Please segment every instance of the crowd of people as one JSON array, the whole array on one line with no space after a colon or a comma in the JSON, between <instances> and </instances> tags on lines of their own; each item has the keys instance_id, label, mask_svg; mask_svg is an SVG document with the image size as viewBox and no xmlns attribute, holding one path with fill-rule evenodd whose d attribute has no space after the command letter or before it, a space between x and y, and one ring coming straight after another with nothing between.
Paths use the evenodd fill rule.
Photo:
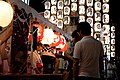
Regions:
<instances>
[{"instance_id":1,"label":"crowd of people","mask_svg":"<svg viewBox=\"0 0 120 80\"><path fill-rule=\"evenodd\" d=\"M67 68L63 71L63 75L66 77L63 79L68 80L99 80L100 78L100 64L99 62L102 58L104 54L103 46L101 42L97 40L93 37L91 35L91 27L89 23L87 22L81 22L77 25L77 29L73 31L72 35L73 41L71 43L73 48L70 51L68 50L64 52L64 55L60 55L54 54L54 51L55 47L51 47L50 45L45 44L37 43L37 50L36 48L33 52L32 58L33 57L31 65L32 65L32 69L35 74L56 74L60 73L58 71L60 62L59 57L63 58L63 59L68 61L68 63ZM19 61L19 57L17 58L16 56L16 60Z\"/></svg>"},{"instance_id":2,"label":"crowd of people","mask_svg":"<svg viewBox=\"0 0 120 80\"><path fill-rule=\"evenodd\" d=\"M67 70L66 68L64 72L63 70L63 75L64 75L66 80L99 80L100 78L100 72L99 68L100 64L99 62L102 58L104 54L103 46L102 43L91 36L91 27L89 23L87 22L82 22L77 25L77 28L74 32L73 30L72 36L73 40L71 44L73 45L73 51L72 49L69 54L69 51L67 51L64 52L64 56L62 55L60 55L63 59L68 61ZM33 55L33 63L34 61L33 67L37 75L39 72L39 74L43 73L45 74L50 73L50 74L54 73L58 73L59 64L60 62L58 58L58 55L55 55L54 52L52 52L54 48L52 48L48 45L44 45L44 48L42 44L39 44L37 50L34 50ZM36 57L36 55L39 55L40 57ZM38 58L38 60L36 59Z\"/></svg>"}]
</instances>

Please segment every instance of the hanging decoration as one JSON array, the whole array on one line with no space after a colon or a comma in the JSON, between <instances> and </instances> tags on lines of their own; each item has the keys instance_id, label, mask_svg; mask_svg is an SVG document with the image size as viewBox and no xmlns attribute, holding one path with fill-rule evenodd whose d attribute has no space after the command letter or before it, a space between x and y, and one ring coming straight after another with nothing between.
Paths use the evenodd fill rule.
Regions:
<instances>
[{"instance_id":1,"label":"hanging decoration","mask_svg":"<svg viewBox=\"0 0 120 80\"><path fill-rule=\"evenodd\" d=\"M48 44L49 45L53 43L51 42L55 42L54 41L55 36L53 30L48 28L46 29L44 29L43 38L41 42L43 44Z\"/></svg>"},{"instance_id":2,"label":"hanging decoration","mask_svg":"<svg viewBox=\"0 0 120 80\"><path fill-rule=\"evenodd\" d=\"M47 26L51 28L60 34L63 34L68 40L72 41L72 37L67 33L61 29L56 26L56 25L52 23L42 15L41 15L34 9L28 5L27 5L20 0L10 0L11 3L15 3L19 8L24 8L27 13L32 13L33 14L33 18L35 18L36 17L39 22L41 22ZM62 5L60 5L59 5L61 9L62 7L63 9L63 4L64 3L60 2L58 3L61 4L62 3ZM59 24L61 24L58 26L62 27L61 22L61 20ZM56 1L53 3L51 4L56 4ZM48 12L44 14L46 14L50 13L47 11ZM69 19L69 18L68 17L68 19ZM63 23L63 22L62 21L62 23Z\"/></svg>"},{"instance_id":3,"label":"hanging decoration","mask_svg":"<svg viewBox=\"0 0 120 80\"><path fill-rule=\"evenodd\" d=\"M32 34L29 33L28 36L28 42L31 43L32 39Z\"/></svg>"},{"instance_id":4,"label":"hanging decoration","mask_svg":"<svg viewBox=\"0 0 120 80\"><path fill-rule=\"evenodd\" d=\"M54 42L53 40L52 44L49 45L51 46L58 46L60 44L61 38L59 33L58 32L54 32L55 37L54 38Z\"/></svg>"},{"instance_id":5,"label":"hanging decoration","mask_svg":"<svg viewBox=\"0 0 120 80\"><path fill-rule=\"evenodd\" d=\"M56 48L60 48L60 50L58 51L62 52L66 51L68 48L68 44L64 36L62 35L60 35L60 39L61 37L60 42L58 46L56 46Z\"/></svg>"},{"instance_id":6,"label":"hanging decoration","mask_svg":"<svg viewBox=\"0 0 120 80\"><path fill-rule=\"evenodd\" d=\"M37 29L37 42L41 41L39 42L41 42L43 38L44 30L44 28L45 24L44 26L41 22L37 22L39 23L35 23L31 25L37 27L38 31ZM31 42L32 40L32 34L29 33L28 37L28 41Z\"/></svg>"},{"instance_id":7,"label":"hanging decoration","mask_svg":"<svg viewBox=\"0 0 120 80\"><path fill-rule=\"evenodd\" d=\"M42 41L44 32L44 28L41 26L39 26L37 33L38 33L37 36L37 42Z\"/></svg>"},{"instance_id":8,"label":"hanging decoration","mask_svg":"<svg viewBox=\"0 0 120 80\"><path fill-rule=\"evenodd\" d=\"M46 26L41 23L43 22L37 22L32 25L33 26L34 26L38 28L37 33L37 42L42 41L42 40L44 33L44 26Z\"/></svg>"}]
</instances>

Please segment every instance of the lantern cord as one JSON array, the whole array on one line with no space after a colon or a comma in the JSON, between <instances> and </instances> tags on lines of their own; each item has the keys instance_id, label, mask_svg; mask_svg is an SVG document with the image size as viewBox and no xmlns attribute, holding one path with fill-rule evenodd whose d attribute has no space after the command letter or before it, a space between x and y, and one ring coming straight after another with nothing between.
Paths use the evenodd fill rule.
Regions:
<instances>
[{"instance_id":1,"label":"lantern cord","mask_svg":"<svg viewBox=\"0 0 120 80\"><path fill-rule=\"evenodd\" d=\"M17 16L20 16L13 20L15 21L21 17L25 12L24 13L22 12L23 13Z\"/></svg>"},{"instance_id":2,"label":"lantern cord","mask_svg":"<svg viewBox=\"0 0 120 80\"><path fill-rule=\"evenodd\" d=\"M18 19L22 22L26 22L27 20L28 19L24 19L20 18L19 14L18 17Z\"/></svg>"},{"instance_id":3,"label":"lantern cord","mask_svg":"<svg viewBox=\"0 0 120 80\"><path fill-rule=\"evenodd\" d=\"M26 22L27 20L24 14L25 12L22 11L22 14L25 19ZM27 26L29 26L28 22L27 21Z\"/></svg>"},{"instance_id":4,"label":"lantern cord","mask_svg":"<svg viewBox=\"0 0 120 80\"><path fill-rule=\"evenodd\" d=\"M31 34L34 34L38 29L39 28L35 29L33 33Z\"/></svg>"},{"instance_id":5,"label":"lantern cord","mask_svg":"<svg viewBox=\"0 0 120 80\"><path fill-rule=\"evenodd\" d=\"M21 22L26 22L27 24L27 26L29 26L27 20L29 18L25 19L19 18L22 16L25 18L25 17L24 13L26 12L22 12L22 14L16 16L19 16L15 19L14 20L15 22L18 18Z\"/></svg>"}]
</instances>

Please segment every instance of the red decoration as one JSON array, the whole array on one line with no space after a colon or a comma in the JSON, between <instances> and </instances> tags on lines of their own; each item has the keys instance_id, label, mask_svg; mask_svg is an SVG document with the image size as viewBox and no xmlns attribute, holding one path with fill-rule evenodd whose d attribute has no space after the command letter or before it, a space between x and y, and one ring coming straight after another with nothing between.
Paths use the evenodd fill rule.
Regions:
<instances>
[{"instance_id":1,"label":"red decoration","mask_svg":"<svg viewBox=\"0 0 120 80\"><path fill-rule=\"evenodd\" d=\"M60 44L61 38L59 33L58 32L54 32L54 33L56 37L55 36L54 41L51 45L50 43L50 46L58 46Z\"/></svg>"},{"instance_id":2,"label":"red decoration","mask_svg":"<svg viewBox=\"0 0 120 80\"><path fill-rule=\"evenodd\" d=\"M57 47L61 49L58 51L62 52L66 51L68 48L68 44L65 38L63 37L65 36L59 36L61 37L60 42L60 43Z\"/></svg>"},{"instance_id":3,"label":"red decoration","mask_svg":"<svg viewBox=\"0 0 120 80\"><path fill-rule=\"evenodd\" d=\"M33 26L38 27L37 36L38 34L37 38L37 42L42 41L44 30L44 26L46 25L44 25L40 22L41 23L34 21L32 25ZM31 42L32 38L32 34L29 34L28 37L28 41Z\"/></svg>"},{"instance_id":4,"label":"red decoration","mask_svg":"<svg viewBox=\"0 0 120 80\"><path fill-rule=\"evenodd\" d=\"M37 68L42 69L43 67L44 66L40 63L38 63L36 64Z\"/></svg>"},{"instance_id":5,"label":"red decoration","mask_svg":"<svg viewBox=\"0 0 120 80\"><path fill-rule=\"evenodd\" d=\"M32 38L32 34L29 34L28 36L28 40L31 44Z\"/></svg>"},{"instance_id":6,"label":"red decoration","mask_svg":"<svg viewBox=\"0 0 120 80\"><path fill-rule=\"evenodd\" d=\"M39 26L37 39L38 43L40 40L41 42L43 37L44 31L44 27L40 26Z\"/></svg>"},{"instance_id":7,"label":"red decoration","mask_svg":"<svg viewBox=\"0 0 120 80\"><path fill-rule=\"evenodd\" d=\"M59 52L65 52L68 48L68 42L66 42L65 46L61 49L60 48Z\"/></svg>"}]
</instances>

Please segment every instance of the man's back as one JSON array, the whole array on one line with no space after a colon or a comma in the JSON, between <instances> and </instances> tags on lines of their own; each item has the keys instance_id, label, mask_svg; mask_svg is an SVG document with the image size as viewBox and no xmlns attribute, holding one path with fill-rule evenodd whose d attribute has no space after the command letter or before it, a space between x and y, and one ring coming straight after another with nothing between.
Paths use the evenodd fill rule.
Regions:
<instances>
[{"instance_id":1,"label":"man's back","mask_svg":"<svg viewBox=\"0 0 120 80\"><path fill-rule=\"evenodd\" d=\"M100 75L99 74L99 58L100 54L102 57L103 53L103 50L101 42L94 39L93 37L89 36L84 36L80 41L76 43L74 53L76 53L72 56L75 58L81 59L80 60L79 74L77 75L82 76L97 77L97 79Z\"/></svg>"}]
</instances>

